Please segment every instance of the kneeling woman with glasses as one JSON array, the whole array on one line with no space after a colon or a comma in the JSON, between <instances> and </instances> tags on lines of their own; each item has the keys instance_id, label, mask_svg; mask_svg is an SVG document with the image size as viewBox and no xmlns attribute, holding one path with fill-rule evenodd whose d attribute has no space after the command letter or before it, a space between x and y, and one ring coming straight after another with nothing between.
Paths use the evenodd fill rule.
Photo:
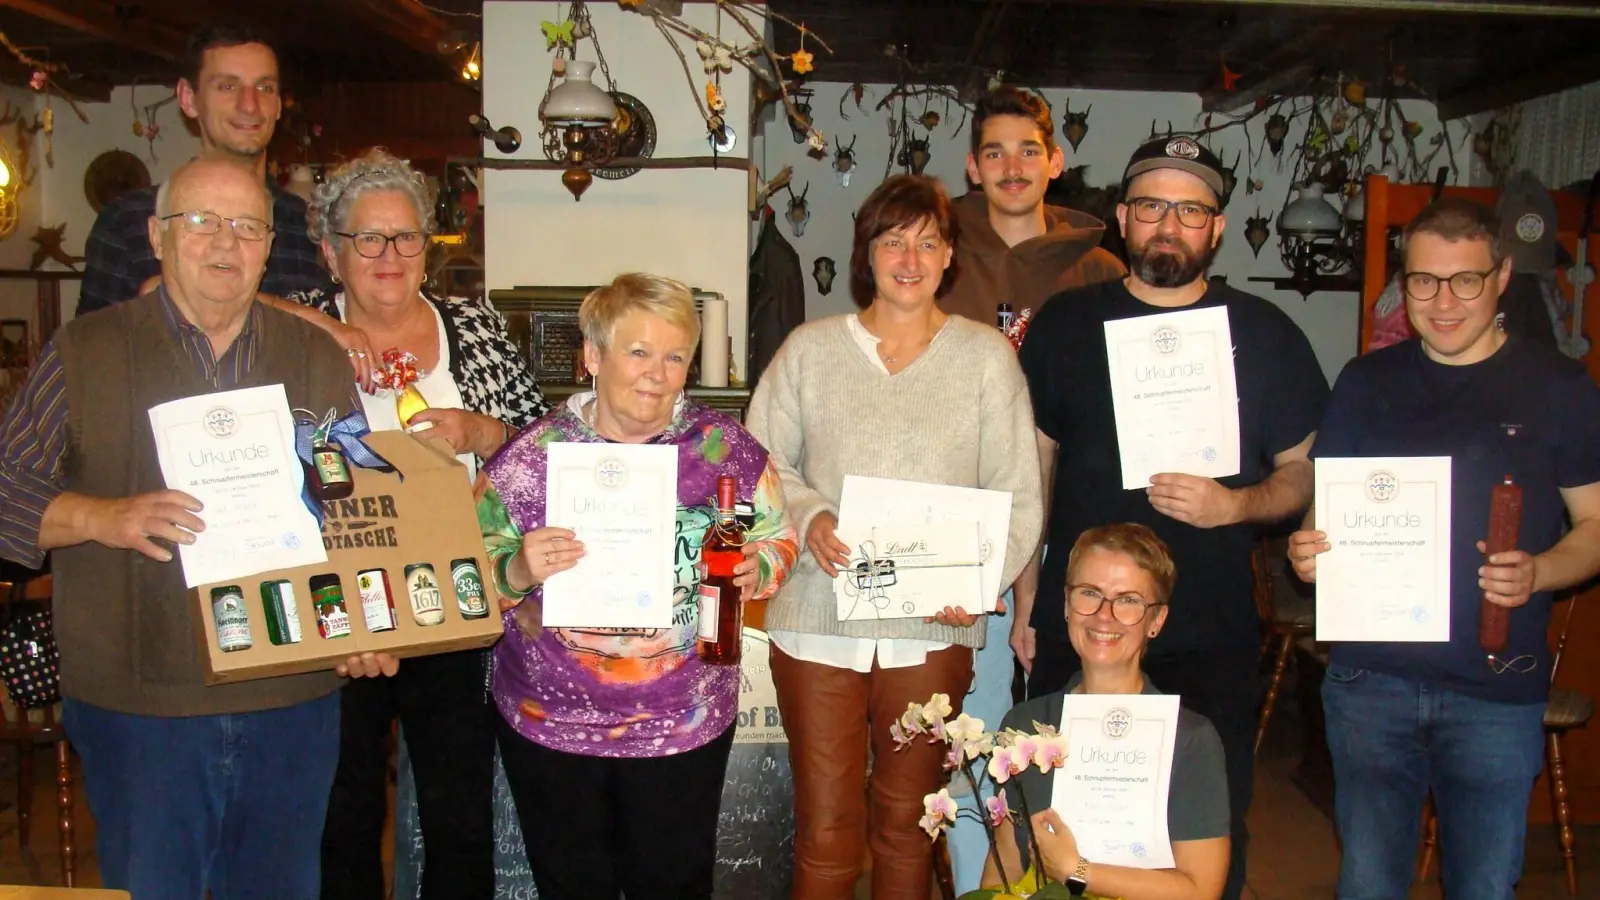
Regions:
<instances>
[{"instance_id":1,"label":"kneeling woman with glasses","mask_svg":"<svg viewBox=\"0 0 1600 900\"><path fill-rule=\"evenodd\" d=\"M1050 806L1056 775L1029 768L1013 780L1027 804L1011 804L1011 808L1034 810L1033 824L1046 877L1093 896L1140 900L1216 900L1222 893L1229 867L1230 822L1225 762L1221 743L1209 720L1185 708L1179 715L1167 812L1169 835L1176 865L1173 869L1151 870L1096 864L1080 857L1075 837ZM1071 550L1068 563L1066 615L1070 640L1083 665L1065 689L1026 701L1010 710L1000 727L1032 732L1034 722L1059 727L1066 693L1113 694L1163 693L1142 672L1140 663L1147 646L1166 622L1176 569L1165 544L1146 525L1120 523L1084 531ZM996 841L1004 870L1013 874L1038 865L1029 858L1027 828L1018 815L1016 827L996 830ZM984 886L997 887L1002 881L991 859L985 871ZM1032 884L1032 874L1022 877L1023 884Z\"/></svg>"},{"instance_id":2,"label":"kneeling woman with glasses","mask_svg":"<svg viewBox=\"0 0 1600 900\"><path fill-rule=\"evenodd\" d=\"M509 438L548 410L531 372L510 341L501 317L483 299L437 298L422 293L434 202L422 174L382 150L373 150L331 172L308 206L308 230L343 289L335 294L297 297L323 328L350 332L340 342L355 361L378 365L373 355L392 348L415 355L421 379L414 383L430 407L409 418L408 426L431 423L427 436L446 440L465 467L469 479ZM468 650L407 660L402 677L353 680L342 692L341 753L329 805L322 855L323 896L343 900L381 900L385 896L380 844L387 803L387 742L392 721L398 716L414 773L424 849L422 897L489 897L494 889L491 791L494 760L494 714L486 696L488 650ZM372 431L401 429L395 397L361 393L362 405ZM370 388L370 367L361 383Z\"/></svg>"}]
</instances>

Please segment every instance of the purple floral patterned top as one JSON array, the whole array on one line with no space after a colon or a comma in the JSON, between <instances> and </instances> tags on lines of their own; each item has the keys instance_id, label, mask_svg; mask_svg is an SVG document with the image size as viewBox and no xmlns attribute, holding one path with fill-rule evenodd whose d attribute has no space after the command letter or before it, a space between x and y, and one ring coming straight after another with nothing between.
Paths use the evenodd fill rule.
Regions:
<instances>
[{"instance_id":1,"label":"purple floral patterned top","mask_svg":"<svg viewBox=\"0 0 1600 900\"><path fill-rule=\"evenodd\" d=\"M700 544L715 515L711 504L719 475L736 475L738 501L754 505L755 522L746 539L761 543L757 599L773 594L795 561L794 531L783 515L781 487L764 450L732 417L690 401L681 405L671 426L647 443L674 444L680 448L673 627L669 629L545 628L540 624L541 591L537 588L505 616L506 634L494 651L493 696L501 714L523 737L550 749L587 756L658 757L691 750L711 741L733 725L740 685L738 666L705 666L695 655ZM579 411L592 394L578 395L519 434L487 464L478 509L498 589L509 598L516 595L505 586L506 563L521 549L521 535L545 525L547 446L554 441L604 442L584 421Z\"/></svg>"}]
</instances>

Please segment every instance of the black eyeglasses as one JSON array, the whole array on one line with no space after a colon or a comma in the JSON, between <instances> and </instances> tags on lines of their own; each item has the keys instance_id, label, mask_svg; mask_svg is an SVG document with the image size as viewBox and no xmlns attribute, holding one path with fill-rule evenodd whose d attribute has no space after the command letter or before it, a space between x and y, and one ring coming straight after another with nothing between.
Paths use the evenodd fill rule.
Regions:
<instances>
[{"instance_id":1,"label":"black eyeglasses","mask_svg":"<svg viewBox=\"0 0 1600 900\"><path fill-rule=\"evenodd\" d=\"M1172 201L1148 197L1136 197L1125 200L1126 205L1132 210L1135 220L1147 224L1157 224L1165 218L1169 210L1176 210L1180 224L1187 228L1196 229L1205 227L1220 210L1214 207L1190 201Z\"/></svg>"},{"instance_id":2,"label":"black eyeglasses","mask_svg":"<svg viewBox=\"0 0 1600 900\"><path fill-rule=\"evenodd\" d=\"M1072 612L1081 616L1090 617L1097 615L1106 603L1111 603L1113 618L1125 625L1136 625L1143 621L1151 608L1164 605L1163 603L1147 601L1137 594L1130 593L1108 598L1096 585L1068 585L1068 603Z\"/></svg>"},{"instance_id":3,"label":"black eyeglasses","mask_svg":"<svg viewBox=\"0 0 1600 900\"><path fill-rule=\"evenodd\" d=\"M1458 300L1469 301L1477 298L1482 294L1488 278L1498 270L1499 266L1483 271L1462 271L1446 277L1424 272L1406 272L1403 277L1405 290L1412 298L1421 301L1429 301L1436 297L1442 284L1448 283L1452 293Z\"/></svg>"},{"instance_id":4,"label":"black eyeglasses","mask_svg":"<svg viewBox=\"0 0 1600 900\"><path fill-rule=\"evenodd\" d=\"M392 243L398 255L405 258L414 258L424 251L427 242L426 236L416 231L408 231L390 235L370 231L356 233L334 232L339 236L349 239L360 256L373 259L380 258L385 252L388 245Z\"/></svg>"},{"instance_id":5,"label":"black eyeglasses","mask_svg":"<svg viewBox=\"0 0 1600 900\"><path fill-rule=\"evenodd\" d=\"M158 221L165 222L172 219L181 219L185 233L197 235L216 235L220 230L223 222L228 222L236 237L242 240L253 241L262 241L273 231L273 227L265 221L257 218L245 216L235 217L225 217L209 211L198 210L171 214L158 217Z\"/></svg>"}]
</instances>

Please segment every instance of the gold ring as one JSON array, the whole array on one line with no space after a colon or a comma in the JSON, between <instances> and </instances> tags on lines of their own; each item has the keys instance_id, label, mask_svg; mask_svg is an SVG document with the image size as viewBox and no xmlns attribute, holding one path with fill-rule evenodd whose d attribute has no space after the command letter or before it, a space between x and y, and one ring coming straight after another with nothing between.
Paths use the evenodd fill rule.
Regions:
<instances>
[{"instance_id":1,"label":"gold ring","mask_svg":"<svg viewBox=\"0 0 1600 900\"><path fill-rule=\"evenodd\" d=\"M551 557L549 552L545 552L545 562L548 567L551 563Z\"/></svg>"}]
</instances>

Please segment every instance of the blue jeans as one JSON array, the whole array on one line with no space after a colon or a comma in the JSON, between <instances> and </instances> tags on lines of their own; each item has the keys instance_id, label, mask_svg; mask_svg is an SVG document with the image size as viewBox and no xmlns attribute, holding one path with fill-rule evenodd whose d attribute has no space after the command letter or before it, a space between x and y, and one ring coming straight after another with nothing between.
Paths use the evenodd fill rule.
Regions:
<instances>
[{"instance_id":1,"label":"blue jeans","mask_svg":"<svg viewBox=\"0 0 1600 900\"><path fill-rule=\"evenodd\" d=\"M1431 787L1438 815L1440 872L1445 892L1453 900L1511 900L1523 866L1527 808L1533 783L1543 766L1543 704L1518 705L1483 700L1390 675L1335 664L1328 667L1322 693L1335 780L1336 821L1343 848L1337 895L1341 900L1402 900L1407 896L1415 868L1422 809Z\"/></svg>"},{"instance_id":2,"label":"blue jeans","mask_svg":"<svg viewBox=\"0 0 1600 900\"><path fill-rule=\"evenodd\" d=\"M1012 693L1015 656L1008 642L1014 616L1012 591L1004 595L1006 614L987 617L987 634L985 647L976 653L973 682L963 706L964 713L983 720L986 731L998 731L1002 719L1013 706ZM987 834L982 824L961 816L947 836L956 896L978 889L989 851ZM972 797L966 777L953 772L951 793L957 797L960 808L980 811L980 804ZM993 794L992 785L979 777L985 799ZM986 765L986 759L979 759L977 765Z\"/></svg>"},{"instance_id":3,"label":"blue jeans","mask_svg":"<svg viewBox=\"0 0 1600 900\"><path fill-rule=\"evenodd\" d=\"M81 757L86 795L94 821L103 887L130 891L135 900L202 900L209 888L213 900L317 900L320 889L320 848L325 814L339 752L339 694L280 709L242 714L188 717L151 717L113 712L69 698L63 704L67 736Z\"/></svg>"}]
</instances>

